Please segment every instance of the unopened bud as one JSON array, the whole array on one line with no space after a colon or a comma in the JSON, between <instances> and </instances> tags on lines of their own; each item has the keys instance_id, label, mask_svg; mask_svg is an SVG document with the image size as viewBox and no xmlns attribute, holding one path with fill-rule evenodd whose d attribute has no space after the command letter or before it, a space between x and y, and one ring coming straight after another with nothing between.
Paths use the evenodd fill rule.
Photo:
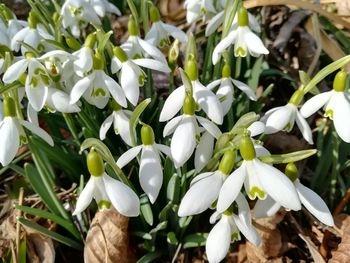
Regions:
<instances>
[{"instance_id":1,"label":"unopened bud","mask_svg":"<svg viewBox=\"0 0 350 263\"><path fill-rule=\"evenodd\" d=\"M143 145L153 145L154 143L154 133L152 128L148 125L143 125L141 129L141 140Z\"/></svg>"},{"instance_id":2,"label":"unopened bud","mask_svg":"<svg viewBox=\"0 0 350 263\"><path fill-rule=\"evenodd\" d=\"M102 176L105 171L104 164L104 163L101 156L98 152L96 152L94 148L91 148L91 149L87 156L87 165L89 173L93 176Z\"/></svg>"}]
</instances>

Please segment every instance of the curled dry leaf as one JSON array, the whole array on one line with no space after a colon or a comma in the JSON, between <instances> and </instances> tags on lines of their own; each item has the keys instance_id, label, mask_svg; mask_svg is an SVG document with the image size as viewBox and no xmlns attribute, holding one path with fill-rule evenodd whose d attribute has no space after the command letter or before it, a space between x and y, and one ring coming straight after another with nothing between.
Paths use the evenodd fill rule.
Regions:
<instances>
[{"instance_id":1,"label":"curled dry leaf","mask_svg":"<svg viewBox=\"0 0 350 263\"><path fill-rule=\"evenodd\" d=\"M93 220L86 238L86 242L84 250L84 259L85 263L95 263L102 262L106 263L108 262L129 263L136 261L135 257L131 252L129 247L128 224L128 219L113 209L97 212Z\"/></svg>"},{"instance_id":2,"label":"curled dry leaf","mask_svg":"<svg viewBox=\"0 0 350 263\"><path fill-rule=\"evenodd\" d=\"M335 223L341 235L341 242L336 250L332 252L332 257L329 262L332 263L337 263L350 262L350 216L345 214L340 214L336 216L335 217Z\"/></svg>"},{"instance_id":3,"label":"curled dry leaf","mask_svg":"<svg viewBox=\"0 0 350 263\"><path fill-rule=\"evenodd\" d=\"M28 231L31 232L27 234L27 254L28 262L33 263L51 263L55 262L55 250L54 245L52 239L49 238L33 231Z\"/></svg>"}]
</instances>

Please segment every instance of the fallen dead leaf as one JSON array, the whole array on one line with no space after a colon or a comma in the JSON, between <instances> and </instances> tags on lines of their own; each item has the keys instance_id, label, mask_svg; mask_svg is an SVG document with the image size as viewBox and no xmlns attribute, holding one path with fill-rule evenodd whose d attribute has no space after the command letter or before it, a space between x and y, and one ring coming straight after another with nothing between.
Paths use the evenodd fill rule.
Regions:
<instances>
[{"instance_id":1,"label":"fallen dead leaf","mask_svg":"<svg viewBox=\"0 0 350 263\"><path fill-rule=\"evenodd\" d=\"M337 263L350 262L350 216L345 214L340 214L334 217L335 221L335 224L341 236L341 241L336 250L332 251L332 257L329 261L329 263Z\"/></svg>"}]
</instances>

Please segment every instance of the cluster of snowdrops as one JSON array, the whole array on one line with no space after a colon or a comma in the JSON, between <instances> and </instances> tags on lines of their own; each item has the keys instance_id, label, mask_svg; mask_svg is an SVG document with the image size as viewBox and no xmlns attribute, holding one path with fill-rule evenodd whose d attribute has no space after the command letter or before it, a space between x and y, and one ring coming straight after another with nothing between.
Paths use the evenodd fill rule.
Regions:
<instances>
[{"instance_id":1,"label":"cluster of snowdrops","mask_svg":"<svg viewBox=\"0 0 350 263\"><path fill-rule=\"evenodd\" d=\"M251 100L257 100L255 93L248 85L231 77L231 61L234 57L259 56L269 53L259 36L260 26L256 19L238 1L186 0L185 5L188 23L203 22L207 23L205 35L210 35L222 28L222 38L213 51L211 60L214 65L222 63L221 78L213 80L207 87L201 83L198 77L197 55L194 48L187 48L184 71L177 67L179 45L190 45L190 32L185 33L175 26L164 23L156 6L149 1L147 5L151 28L142 38L137 18L131 15L128 24L128 39L120 46L116 46L107 38L97 37L101 30L101 19L105 17L107 12L121 16L120 10L106 0L67 0L52 16L54 24L43 24L35 12L29 12L28 21L18 20L13 12L4 5L0 6L0 68L2 92L0 102L0 162L3 167L10 164L22 144L26 144L29 132L35 134L51 145L55 142L46 131L39 127L38 112L43 111L73 114L81 111L82 100L104 111L112 112L100 126L99 139L103 141L112 125L115 132L130 149L114 160L121 170L136 157L139 164L139 183L152 204L156 201L163 183L162 155L169 157L177 170L193 160L196 174L178 208L178 215L182 217L197 215L209 209L214 210L209 222L214 225L207 238L206 252L210 262L218 262L226 256L232 241L239 240L242 233L254 245L260 245L260 238L252 222L252 213L256 218L274 215L279 209L300 210L303 204L320 222L333 227L333 219L325 203L315 192L301 184L295 162L307 156L301 154L291 157L283 173L273 166L273 157L255 137L262 134L270 134L282 131L291 131L296 123L303 137L309 144L313 144L312 132L306 119L323 107L325 116L331 119L340 138L346 142L350 143L350 102L346 87L346 73L341 69L336 75L332 90L316 95L301 105L306 94L323 78L313 79L298 88L286 105L269 110L260 118L257 114L249 113L241 118L230 131L221 131L220 126L231 109L236 90L243 93ZM100 210L113 208L127 217L139 216L140 204L138 195L126 184L109 176L105 171L104 159L99 151L92 147L87 155L87 165L91 177L80 194L73 215L79 216L95 198ZM139 104L142 87L147 80L146 69L171 74L180 74L183 84L169 93L159 116L159 122L166 122L162 136L170 138L170 146L157 143L152 127L146 124L147 120L140 120L140 145L136 145L129 122L134 109ZM346 56L326 72L330 74L350 61ZM170 45L173 41L168 57L160 50ZM247 198L257 201L251 213ZM57 45L58 39L64 41L65 45ZM86 28L95 30L87 34ZM84 39L83 45L77 39Z\"/></svg>"}]
</instances>

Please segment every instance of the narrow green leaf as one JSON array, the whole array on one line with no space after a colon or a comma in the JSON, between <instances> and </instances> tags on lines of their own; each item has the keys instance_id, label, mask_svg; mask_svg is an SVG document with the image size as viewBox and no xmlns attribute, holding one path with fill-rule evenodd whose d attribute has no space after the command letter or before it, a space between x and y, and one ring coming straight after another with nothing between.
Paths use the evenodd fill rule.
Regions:
<instances>
[{"instance_id":1,"label":"narrow green leaf","mask_svg":"<svg viewBox=\"0 0 350 263\"><path fill-rule=\"evenodd\" d=\"M148 233L152 234L157 233L159 231L163 230L167 227L168 221L165 221L161 222L154 228Z\"/></svg>"},{"instance_id":2,"label":"narrow green leaf","mask_svg":"<svg viewBox=\"0 0 350 263\"><path fill-rule=\"evenodd\" d=\"M192 216L187 216L189 217L181 217L179 220L179 226L182 228L186 228L190 223L192 219Z\"/></svg>"},{"instance_id":3,"label":"narrow green leaf","mask_svg":"<svg viewBox=\"0 0 350 263\"><path fill-rule=\"evenodd\" d=\"M146 240L152 240L152 236L148 233L140 231L137 231L130 233L135 236L140 237Z\"/></svg>"},{"instance_id":4,"label":"narrow green leaf","mask_svg":"<svg viewBox=\"0 0 350 263\"><path fill-rule=\"evenodd\" d=\"M136 146L137 141L136 128L140 116L146 108L151 101L151 99L149 98L143 101L137 106L133 112L130 117L130 123L129 121L130 129L131 141L133 146Z\"/></svg>"},{"instance_id":5,"label":"narrow green leaf","mask_svg":"<svg viewBox=\"0 0 350 263\"><path fill-rule=\"evenodd\" d=\"M19 255L19 263L26 263L26 250L27 252L26 246L27 244L26 240L26 236L25 235L21 241L20 240Z\"/></svg>"},{"instance_id":6,"label":"narrow green leaf","mask_svg":"<svg viewBox=\"0 0 350 263\"><path fill-rule=\"evenodd\" d=\"M167 196L168 200L171 200L174 204L178 204L180 195L180 180L178 174L173 174L173 175L169 181L168 185L167 186Z\"/></svg>"},{"instance_id":7,"label":"narrow green leaf","mask_svg":"<svg viewBox=\"0 0 350 263\"><path fill-rule=\"evenodd\" d=\"M163 254L159 251L153 251L155 252L151 252L147 254L137 261L137 263L148 263L155 262L153 261L158 258Z\"/></svg>"},{"instance_id":8,"label":"narrow green leaf","mask_svg":"<svg viewBox=\"0 0 350 263\"><path fill-rule=\"evenodd\" d=\"M59 50L64 50L65 52L66 48L63 44L62 44L59 42L55 40L49 39L44 39L43 42L45 42Z\"/></svg>"},{"instance_id":9,"label":"narrow green leaf","mask_svg":"<svg viewBox=\"0 0 350 263\"><path fill-rule=\"evenodd\" d=\"M103 53L105 49L110 37L113 33L113 31L109 31L109 32L103 34L101 38L102 39L99 39L98 51L101 53Z\"/></svg>"},{"instance_id":10,"label":"narrow green leaf","mask_svg":"<svg viewBox=\"0 0 350 263\"><path fill-rule=\"evenodd\" d=\"M167 214L170 209L174 207L174 203L173 205L172 201L169 201L167 205L163 208L159 214L158 218L159 218L160 221L165 221L167 218Z\"/></svg>"},{"instance_id":11,"label":"narrow green leaf","mask_svg":"<svg viewBox=\"0 0 350 263\"><path fill-rule=\"evenodd\" d=\"M55 240L78 250L82 250L82 244L81 244L76 241L61 235L55 232L51 231L44 227L36 223L34 223L24 218L17 218L17 219L21 224L34 230L39 232L44 235Z\"/></svg>"},{"instance_id":12,"label":"narrow green leaf","mask_svg":"<svg viewBox=\"0 0 350 263\"><path fill-rule=\"evenodd\" d=\"M248 128L251 124L259 119L259 115L258 115L254 112L250 112L243 115L243 116L238 119L238 120L235 124L230 132L230 133L234 134L239 130L243 128Z\"/></svg>"},{"instance_id":13,"label":"narrow green leaf","mask_svg":"<svg viewBox=\"0 0 350 263\"><path fill-rule=\"evenodd\" d=\"M196 234L191 234L185 237L183 241L183 248L190 248L202 246L205 246L207 237L208 237L208 233L194 233Z\"/></svg>"},{"instance_id":14,"label":"narrow green leaf","mask_svg":"<svg viewBox=\"0 0 350 263\"><path fill-rule=\"evenodd\" d=\"M265 163L272 164L288 163L292 162L296 162L307 158L317 153L317 150L315 149L312 149L308 150L304 150L286 154L274 155L269 155L259 156L258 158Z\"/></svg>"},{"instance_id":15,"label":"narrow green leaf","mask_svg":"<svg viewBox=\"0 0 350 263\"><path fill-rule=\"evenodd\" d=\"M149 200L146 194L142 194L140 198L140 206L141 214L142 216L149 225L153 225L153 214Z\"/></svg>"}]
</instances>

